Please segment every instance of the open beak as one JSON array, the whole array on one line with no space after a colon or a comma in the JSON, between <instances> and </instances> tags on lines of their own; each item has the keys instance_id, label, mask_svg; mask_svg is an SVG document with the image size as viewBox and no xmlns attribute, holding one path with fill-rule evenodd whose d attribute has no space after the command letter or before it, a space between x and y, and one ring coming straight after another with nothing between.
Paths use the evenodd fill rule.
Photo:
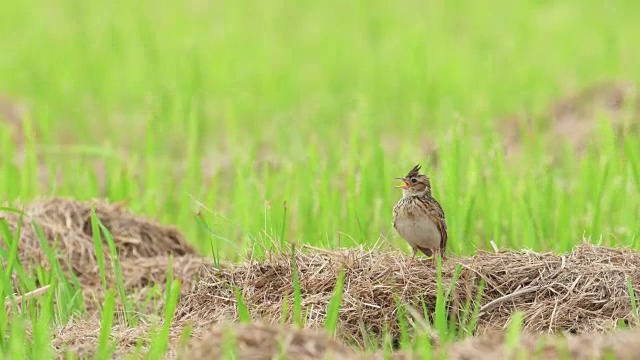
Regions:
<instances>
[{"instance_id":1,"label":"open beak","mask_svg":"<svg viewBox=\"0 0 640 360\"><path fill-rule=\"evenodd\" d=\"M409 187L409 184L406 178L395 178L395 180L400 180L404 183L401 185L397 185L393 187L398 188L405 189Z\"/></svg>"}]
</instances>

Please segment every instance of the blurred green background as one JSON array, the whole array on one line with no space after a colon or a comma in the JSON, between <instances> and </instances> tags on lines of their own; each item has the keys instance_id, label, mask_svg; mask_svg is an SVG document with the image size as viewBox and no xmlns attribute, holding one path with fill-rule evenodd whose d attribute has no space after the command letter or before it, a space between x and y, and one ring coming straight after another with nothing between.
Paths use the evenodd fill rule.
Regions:
<instances>
[{"instance_id":1,"label":"blurred green background","mask_svg":"<svg viewBox=\"0 0 640 360\"><path fill-rule=\"evenodd\" d=\"M580 118L581 124L594 124L585 149L579 153L553 136L555 119L545 110L565 95L606 81L639 81L640 2L628 1L413 1L200 1L5 1L0 14L0 124L0 192L9 202L26 201L45 195L63 195L81 199L105 197L112 201L126 201L133 211L177 226L204 252L216 251L229 260L287 241L327 247L384 244L408 248L391 229L391 209L400 196L393 180L420 162L433 180L434 192L448 214L451 252L466 255L495 241L500 247L568 250L585 237L608 244L634 245L639 228L640 144L630 124L638 118L627 112L620 131L604 116ZM515 155L504 157L508 128L523 128ZM198 212L211 231L198 222ZM569 126L568 135L581 132Z\"/></svg>"}]
</instances>

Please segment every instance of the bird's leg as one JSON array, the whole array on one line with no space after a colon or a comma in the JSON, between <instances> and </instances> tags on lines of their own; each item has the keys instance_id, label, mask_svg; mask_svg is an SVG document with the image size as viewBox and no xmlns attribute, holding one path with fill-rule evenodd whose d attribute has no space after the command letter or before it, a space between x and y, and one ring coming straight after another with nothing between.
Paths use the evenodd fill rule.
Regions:
<instances>
[{"instance_id":1,"label":"bird's leg","mask_svg":"<svg viewBox=\"0 0 640 360\"><path fill-rule=\"evenodd\" d=\"M436 257L438 256L439 250L440 249L436 249L434 250L432 248L432 264L435 268L437 265L437 261Z\"/></svg>"},{"instance_id":2,"label":"bird's leg","mask_svg":"<svg viewBox=\"0 0 640 360\"><path fill-rule=\"evenodd\" d=\"M412 266L415 259L416 254L417 252L417 248L413 248L413 254L410 260L408 265L408 269L410 269Z\"/></svg>"}]
</instances>

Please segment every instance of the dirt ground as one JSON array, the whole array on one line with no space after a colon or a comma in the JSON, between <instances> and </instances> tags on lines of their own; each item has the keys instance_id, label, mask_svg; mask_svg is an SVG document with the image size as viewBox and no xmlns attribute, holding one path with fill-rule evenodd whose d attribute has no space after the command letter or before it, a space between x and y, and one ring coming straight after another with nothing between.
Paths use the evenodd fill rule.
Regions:
<instances>
[{"instance_id":1,"label":"dirt ground","mask_svg":"<svg viewBox=\"0 0 640 360\"><path fill-rule=\"evenodd\" d=\"M541 140L551 155L556 154L564 154L563 150L567 148L572 150L577 155L582 155L588 146L594 144L601 144L603 139L601 123L610 128L618 141L628 134L640 132L640 97L636 84L626 81L613 80L595 83L590 86L576 90L550 103L546 109L538 112L529 110L506 116L498 121L499 131L504 139L505 151L508 157L514 157L521 153L525 144L532 141L531 133L541 134Z\"/></svg>"},{"instance_id":2,"label":"dirt ground","mask_svg":"<svg viewBox=\"0 0 640 360\"><path fill-rule=\"evenodd\" d=\"M272 359L284 354L287 359L388 359L396 360L423 359L418 352L397 351L391 352L357 352L323 333L284 326L266 326L261 323L251 325L223 325L212 328L202 340L191 343L180 352L178 359L201 360L219 358L225 354L225 341L235 341L237 357L243 359ZM513 343L508 342L504 332L497 331L444 345L435 349L435 357L454 360L475 359L483 360L506 359L603 359L612 356L617 359L637 359L640 355L640 331L618 330L605 333L588 333L580 335L559 336L524 333Z\"/></svg>"},{"instance_id":3,"label":"dirt ground","mask_svg":"<svg viewBox=\"0 0 640 360\"><path fill-rule=\"evenodd\" d=\"M361 351L319 330L302 329L289 325L271 325L263 323L242 324L234 323L221 323L200 330L200 336L184 342L179 341L179 332L172 328L170 349L167 359L192 360L220 359L232 354L238 359L269 360L277 358L296 359L337 359L362 360L366 359L381 360L385 359L402 360L422 359L420 351L369 350ZM619 330L592 332L576 335L555 335L524 332L514 341L509 341L505 331L496 331L433 347L432 358L457 360L480 359L541 359L637 359L640 355L640 332L636 330ZM99 329L96 322L82 321L60 329L53 341L57 349L66 348L85 357L91 356L96 346ZM117 324L112 331L112 336L117 342L117 358L123 358L132 352L136 345L149 331L149 325L131 329Z\"/></svg>"},{"instance_id":4,"label":"dirt ground","mask_svg":"<svg viewBox=\"0 0 640 360\"><path fill-rule=\"evenodd\" d=\"M25 205L18 252L19 259L31 273L49 265L29 219L40 225L50 245L57 249L58 258L67 276L76 275L82 285L88 311L82 318L56 329L53 346L61 354L66 351L88 357L95 349L99 332L98 310L103 298L89 217L92 205L114 238L128 293L138 304L143 324L131 329L118 317L111 332L120 356L133 351L139 342L142 350L147 349L146 336L161 322L163 307L161 291L166 280L169 258L173 256L175 277L183 282L181 297L170 330L170 357L199 359L225 351L222 338L229 330L237 336L238 351L248 359L267 359L277 351L286 351L290 358L315 359L329 354L337 358L382 358L371 350L372 338L378 342L386 331L396 342L400 334L397 317L396 299L407 306L410 322L420 322L415 316L425 307L430 318L436 303L436 270L427 259L417 261L409 271L406 254L384 249L366 250L362 248L329 250L307 247L291 253L284 251L268 255L265 260L226 265L219 269L196 253L177 229L135 216L119 205L100 201L80 202L52 197ZM555 358L566 346L578 358L587 353L599 356L610 349L626 359L640 354L640 341L616 328L620 323L635 325L627 279L637 293L640 288L640 253L624 248L604 248L585 243L564 254L523 251L480 252L470 257L450 258L442 264L442 278L445 284L451 284L447 307L450 319L460 324L469 323L470 309L479 308L478 322L471 338L450 344L441 344L434 332L430 337L438 352L456 359L480 358L471 354L478 353L489 358L510 358L503 332L515 310L524 314L523 328L526 332L515 348L531 350L540 338L546 341L541 354ZM321 332L326 311L341 269L345 271L345 283L335 338ZM282 324L292 324L291 314L282 319L285 299L293 299L292 261L298 271L306 329L295 329ZM254 324L240 326L234 288L241 293ZM3 212L0 216L14 231L21 220L18 215ZM159 288L161 301L143 307L142 301ZM183 329L191 328L193 339L180 347ZM392 357L399 359L415 358L413 354L397 351ZM16 283L15 295L22 295L22 288ZM112 272L109 267L109 282L113 285Z\"/></svg>"}]
</instances>

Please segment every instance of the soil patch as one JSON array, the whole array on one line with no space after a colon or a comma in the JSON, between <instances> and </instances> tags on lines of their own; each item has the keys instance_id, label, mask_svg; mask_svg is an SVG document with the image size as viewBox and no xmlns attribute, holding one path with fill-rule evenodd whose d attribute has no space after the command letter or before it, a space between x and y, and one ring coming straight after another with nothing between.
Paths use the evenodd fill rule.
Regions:
<instances>
[{"instance_id":1,"label":"soil patch","mask_svg":"<svg viewBox=\"0 0 640 360\"><path fill-rule=\"evenodd\" d=\"M578 335L543 335L523 332L513 345L508 343L506 331L493 331L483 335L443 345L433 349L435 358L456 360L471 359L487 360L502 359L626 359L630 360L640 358L640 330L617 330L603 333L595 332ZM191 342L186 351L179 352L178 359L200 359L221 358L225 348L224 341L235 340L234 349L238 358L261 360L273 359L284 353L286 358L305 359L391 359L396 360L423 359L418 354L405 351L397 351L390 354L364 352L356 352L321 332L311 332L290 327L257 325L238 325L217 328L210 332L201 340Z\"/></svg>"},{"instance_id":2,"label":"soil patch","mask_svg":"<svg viewBox=\"0 0 640 360\"><path fill-rule=\"evenodd\" d=\"M200 336L183 342L181 338L184 324L176 323L170 330L169 350L165 358L198 360L203 359L222 359L227 352L232 350L238 359L274 359L283 354L285 359L327 359L361 359L354 350L323 332L296 328L292 326L284 326L260 324L243 324L225 323L210 327L193 330L200 332ZM96 318L89 321L80 321L57 329L54 338L53 347L61 360L67 353L82 358L90 358L95 355L99 339L100 329L100 320ZM160 329L161 323L153 325L147 323L135 328L117 324L111 330L111 340L116 344L114 358L126 358L136 351L143 355L149 350L148 337L155 330Z\"/></svg>"},{"instance_id":3,"label":"soil patch","mask_svg":"<svg viewBox=\"0 0 640 360\"><path fill-rule=\"evenodd\" d=\"M225 357L231 349L236 358L253 360L282 358L291 359L360 359L354 351L323 332L295 328L290 326L271 326L263 324L222 324L213 328L201 339L192 341L185 351L178 355L178 359L202 360L209 359L220 359Z\"/></svg>"},{"instance_id":4,"label":"soil patch","mask_svg":"<svg viewBox=\"0 0 640 360\"><path fill-rule=\"evenodd\" d=\"M24 139L23 132L23 119L28 113L26 105L5 94L0 94L0 123L6 124L10 133L10 137L17 146L22 147Z\"/></svg>"},{"instance_id":5,"label":"soil patch","mask_svg":"<svg viewBox=\"0 0 640 360\"><path fill-rule=\"evenodd\" d=\"M523 142L533 128L532 122L534 118L539 117L545 125L542 130L542 136L545 144L555 147L567 144L579 154L583 153L589 144L599 142L598 123L601 119L610 123L616 135L620 138L632 131L637 132L640 128L640 96L634 83L621 81L610 81L598 83L566 96L549 105L547 109L539 114L524 113L511 115L498 122L505 141L507 154L511 155L520 152Z\"/></svg>"},{"instance_id":6,"label":"soil patch","mask_svg":"<svg viewBox=\"0 0 640 360\"><path fill-rule=\"evenodd\" d=\"M505 332L493 332L482 336L469 338L465 340L448 346L446 353L450 359L477 359L481 360L488 359L519 359L524 353L526 359L636 359L640 358L640 330L620 330L603 333L587 333L578 335L566 336L539 335L523 333L514 345L508 345Z\"/></svg>"},{"instance_id":7,"label":"soil patch","mask_svg":"<svg viewBox=\"0 0 640 360\"><path fill-rule=\"evenodd\" d=\"M442 279L446 285L451 284L458 266L460 272L450 295L449 316L460 324L469 320L470 312L465 310L465 303L481 308L476 330L477 334L505 327L514 311L519 310L524 313L524 328L529 331L555 333L564 331L577 333L614 328L619 321L632 322L633 318L627 282L629 278L637 294L640 287L640 253L625 249L612 249L583 244L568 254L538 253L529 251L492 253L482 252L467 258L451 258L443 264ZM399 336L396 300L415 309L426 309L431 318L436 304L436 270L427 258L416 262L411 269L407 269L407 258L399 253L356 250L328 251L317 249L311 252L295 252L295 260L299 273L303 309L308 328L319 328L323 325L327 308L340 270L345 269L344 292L339 312L338 337L348 343L365 346L369 337L380 340L385 330L396 340ZM194 321L201 324L238 320L234 288L239 290L254 320L270 323L291 322L292 314L282 320L284 299L293 299L292 265L290 254L272 255L268 261L242 264L232 269L215 270L207 266L200 274L201 280L194 291L186 296L179 306L176 317L181 321ZM486 285L476 304L481 282Z\"/></svg>"},{"instance_id":8,"label":"soil patch","mask_svg":"<svg viewBox=\"0 0 640 360\"><path fill-rule=\"evenodd\" d=\"M315 331L284 325L222 323L212 327L200 330L201 336L183 343L181 336L182 325L171 327L167 359L194 360L223 358L231 352L239 359L268 360L277 358L298 359L370 359L374 360L391 359L398 360L421 359L420 355L411 351L397 351L385 355L381 350L361 352L349 347L321 330ZM521 333L514 342L510 342L505 331L495 331L433 348L433 358L457 360L472 359L610 359L637 359L640 355L640 329L591 332L578 335ZM95 355L100 330L99 319L75 323L58 329L54 338L54 348L62 360L66 351L84 359ZM116 345L115 358L126 358L138 350L142 356L149 349L147 339L153 328L149 323L136 328L130 328L119 325L114 326L111 332L111 339Z\"/></svg>"}]
</instances>

